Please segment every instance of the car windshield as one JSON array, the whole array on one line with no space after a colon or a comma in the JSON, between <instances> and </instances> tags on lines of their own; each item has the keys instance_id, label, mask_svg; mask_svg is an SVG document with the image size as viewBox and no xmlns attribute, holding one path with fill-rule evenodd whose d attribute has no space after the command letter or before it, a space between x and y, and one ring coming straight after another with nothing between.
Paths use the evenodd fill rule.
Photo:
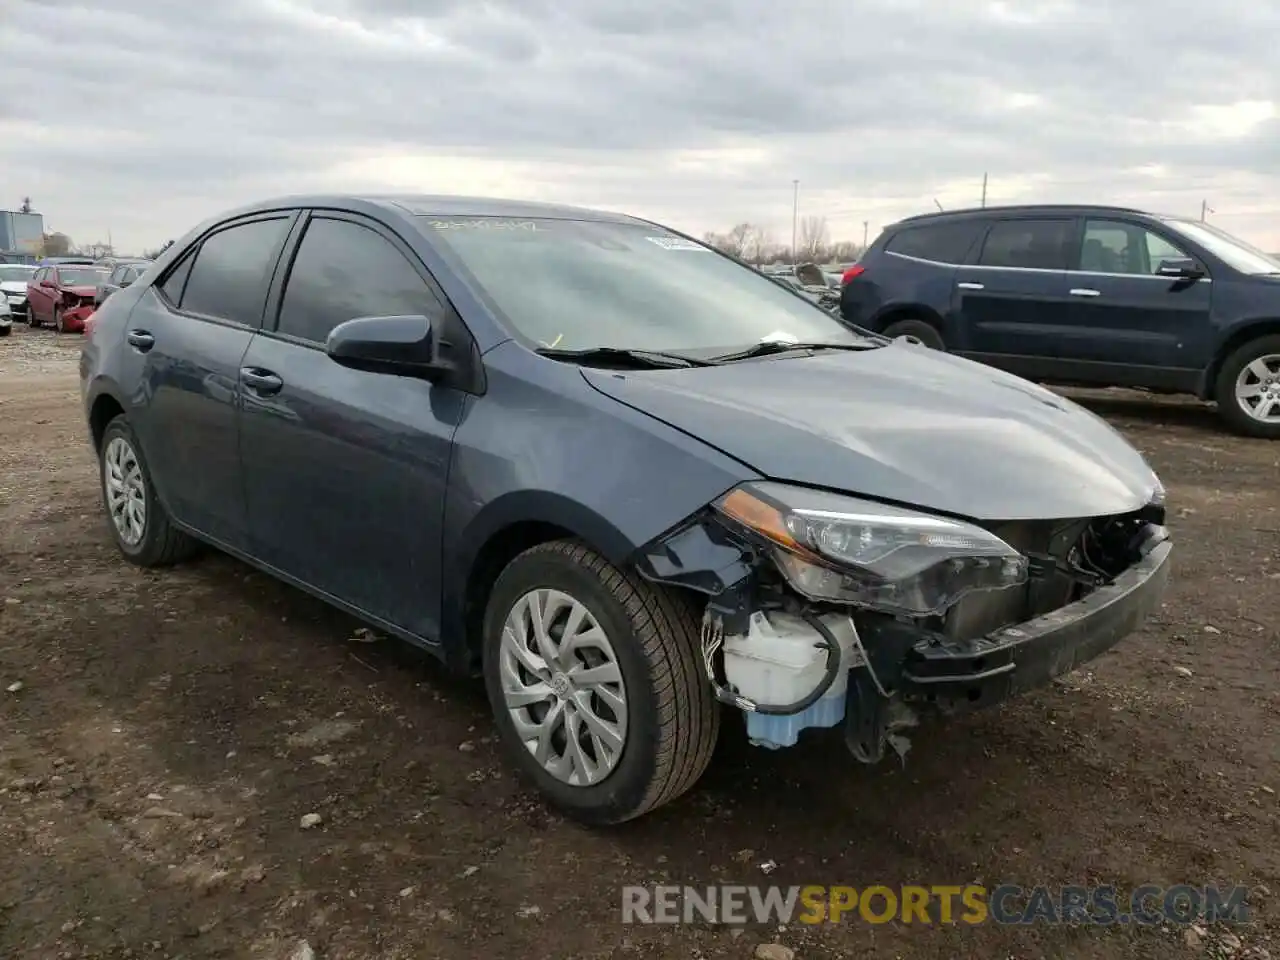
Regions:
<instances>
[{"instance_id":1,"label":"car windshield","mask_svg":"<svg viewBox=\"0 0 1280 960\"><path fill-rule=\"evenodd\" d=\"M696 355L721 353L753 345L765 339L831 343L865 342L828 313L753 269L741 265L699 244L652 225L574 220L423 216L420 223L454 265L475 280L481 293L516 335L534 344L564 350L586 350L603 347Z\"/></svg>"},{"instance_id":2,"label":"car windshield","mask_svg":"<svg viewBox=\"0 0 1280 960\"><path fill-rule=\"evenodd\" d=\"M1280 274L1280 261L1247 243L1219 229L1202 222L1173 219L1167 219L1166 223L1178 232L1199 244L1233 268L1243 273L1254 275Z\"/></svg>"},{"instance_id":3,"label":"car windshield","mask_svg":"<svg viewBox=\"0 0 1280 960\"><path fill-rule=\"evenodd\" d=\"M58 282L64 286L92 286L101 283L108 274L105 270L94 268L58 268Z\"/></svg>"},{"instance_id":4,"label":"car windshield","mask_svg":"<svg viewBox=\"0 0 1280 960\"><path fill-rule=\"evenodd\" d=\"M20 265L0 265L0 282L20 282L29 280L33 275L35 271L35 267Z\"/></svg>"}]
</instances>

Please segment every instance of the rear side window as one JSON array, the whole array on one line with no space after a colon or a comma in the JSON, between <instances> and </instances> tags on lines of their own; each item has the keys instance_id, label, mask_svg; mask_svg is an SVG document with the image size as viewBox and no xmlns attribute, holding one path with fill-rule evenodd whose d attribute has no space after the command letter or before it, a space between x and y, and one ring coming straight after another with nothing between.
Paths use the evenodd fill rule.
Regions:
<instances>
[{"instance_id":1,"label":"rear side window","mask_svg":"<svg viewBox=\"0 0 1280 960\"><path fill-rule=\"evenodd\" d=\"M269 274L289 223L288 219L282 218L254 221L227 228L208 237L200 246L179 302L182 310L253 326L260 322Z\"/></svg>"},{"instance_id":2,"label":"rear side window","mask_svg":"<svg viewBox=\"0 0 1280 960\"><path fill-rule=\"evenodd\" d=\"M1071 258L1070 243L1073 232L1073 221L1069 219L1039 220L999 220L991 226L985 241L979 263L986 266L1029 269L1067 270Z\"/></svg>"},{"instance_id":3,"label":"rear side window","mask_svg":"<svg viewBox=\"0 0 1280 960\"><path fill-rule=\"evenodd\" d=\"M397 247L373 229L347 221L317 217L309 222L292 266L282 300L277 330L282 333L317 343L324 343L330 331L339 324L360 316L439 315L443 307L423 279Z\"/></svg>"},{"instance_id":4,"label":"rear side window","mask_svg":"<svg viewBox=\"0 0 1280 960\"><path fill-rule=\"evenodd\" d=\"M891 237L886 245L885 251L905 256L947 264L961 264L965 262L970 249L980 233L980 224L973 221L927 224L901 228Z\"/></svg>"}]
</instances>

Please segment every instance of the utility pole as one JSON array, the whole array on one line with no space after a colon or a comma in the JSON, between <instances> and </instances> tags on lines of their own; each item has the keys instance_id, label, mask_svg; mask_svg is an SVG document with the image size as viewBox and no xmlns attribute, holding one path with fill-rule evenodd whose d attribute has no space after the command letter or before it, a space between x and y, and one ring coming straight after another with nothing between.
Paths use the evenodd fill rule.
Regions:
<instances>
[{"instance_id":1,"label":"utility pole","mask_svg":"<svg viewBox=\"0 0 1280 960\"><path fill-rule=\"evenodd\" d=\"M1201 210L1200 221L1205 223L1207 213L1216 212L1207 206L1207 200L1202 200L1202 205Z\"/></svg>"},{"instance_id":2,"label":"utility pole","mask_svg":"<svg viewBox=\"0 0 1280 960\"><path fill-rule=\"evenodd\" d=\"M868 234L869 222L865 220L863 222L864 231L863 234L863 241L862 248L864 252L867 247Z\"/></svg>"},{"instance_id":3,"label":"utility pole","mask_svg":"<svg viewBox=\"0 0 1280 960\"><path fill-rule=\"evenodd\" d=\"M797 236L798 214L798 179L793 179L793 228L791 249L792 265L794 267L797 261Z\"/></svg>"},{"instance_id":4,"label":"utility pole","mask_svg":"<svg viewBox=\"0 0 1280 960\"><path fill-rule=\"evenodd\" d=\"M982 187L981 207L985 209L987 198L988 176L987 172L984 172Z\"/></svg>"}]
</instances>

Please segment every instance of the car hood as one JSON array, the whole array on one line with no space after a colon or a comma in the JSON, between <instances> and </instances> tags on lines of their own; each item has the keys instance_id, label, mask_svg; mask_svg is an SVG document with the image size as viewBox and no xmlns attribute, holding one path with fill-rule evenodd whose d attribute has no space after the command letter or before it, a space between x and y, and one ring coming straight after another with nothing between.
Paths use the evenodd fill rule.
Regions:
<instances>
[{"instance_id":1,"label":"car hood","mask_svg":"<svg viewBox=\"0 0 1280 960\"><path fill-rule=\"evenodd\" d=\"M19 293L25 295L28 289L26 281L4 281L0 283L0 291L9 294Z\"/></svg>"},{"instance_id":2,"label":"car hood","mask_svg":"<svg viewBox=\"0 0 1280 960\"><path fill-rule=\"evenodd\" d=\"M1101 418L1043 388L1001 371L920 346L896 342L880 349L780 357L697 368L627 372L582 368L583 377L601 393L696 437L772 479L828 488L982 520L1050 519L1108 515L1135 510L1148 501L1158 480L1140 453Z\"/></svg>"}]
</instances>

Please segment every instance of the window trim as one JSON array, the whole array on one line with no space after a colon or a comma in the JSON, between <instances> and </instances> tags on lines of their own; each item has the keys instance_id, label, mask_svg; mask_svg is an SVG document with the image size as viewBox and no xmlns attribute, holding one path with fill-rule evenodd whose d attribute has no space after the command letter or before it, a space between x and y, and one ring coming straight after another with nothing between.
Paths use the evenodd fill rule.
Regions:
<instances>
[{"instance_id":1,"label":"window trim","mask_svg":"<svg viewBox=\"0 0 1280 960\"><path fill-rule=\"evenodd\" d=\"M293 208L259 212L214 224L191 243L188 248L151 283L151 287L170 314L193 320L241 330L263 331L270 299L271 283L279 269L281 259L297 226L301 211ZM269 220L285 220L287 225L283 236L275 247L261 314L257 324L250 325L239 321L184 309L173 303L162 288L171 276L188 260L196 261L206 241L218 234L237 227ZM191 271L183 284L182 299L190 279ZM198 264L192 261L191 272Z\"/></svg>"},{"instance_id":2,"label":"window trim","mask_svg":"<svg viewBox=\"0 0 1280 960\"><path fill-rule=\"evenodd\" d=\"M401 254L435 297L443 310L445 322L465 336L474 351L476 344L475 337L427 266L400 235L385 224L371 217L343 209L318 207L302 211L291 233L268 290L267 304L262 327L258 331L260 335L293 345L325 353L325 344L280 331L279 322L285 291L308 227L314 219L335 220L370 229L387 241Z\"/></svg>"}]
</instances>

